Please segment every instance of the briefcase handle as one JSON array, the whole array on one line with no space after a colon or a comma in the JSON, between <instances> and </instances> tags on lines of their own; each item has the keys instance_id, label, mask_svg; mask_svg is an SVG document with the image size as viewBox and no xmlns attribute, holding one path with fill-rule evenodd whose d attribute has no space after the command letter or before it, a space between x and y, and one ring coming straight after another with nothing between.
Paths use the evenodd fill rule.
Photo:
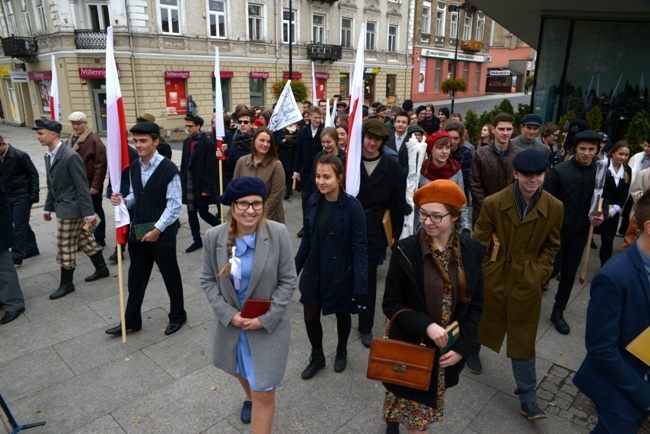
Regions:
<instances>
[{"instance_id":1,"label":"briefcase handle","mask_svg":"<svg viewBox=\"0 0 650 434\"><path fill-rule=\"evenodd\" d=\"M414 309L408 308L405 308L398 310L391 318L386 329L385 335L384 337L385 339L389 338L390 329L391 329L393 322L398 315L405 312L411 311ZM424 337L420 337L420 345L426 347L427 345L423 342L425 341Z\"/></svg>"}]
</instances>

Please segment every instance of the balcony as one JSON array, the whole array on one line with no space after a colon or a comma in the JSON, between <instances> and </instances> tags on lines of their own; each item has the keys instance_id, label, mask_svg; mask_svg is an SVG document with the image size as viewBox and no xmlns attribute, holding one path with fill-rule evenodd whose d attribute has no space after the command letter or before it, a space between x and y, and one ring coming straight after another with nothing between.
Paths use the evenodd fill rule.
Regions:
<instances>
[{"instance_id":1,"label":"balcony","mask_svg":"<svg viewBox=\"0 0 650 434\"><path fill-rule=\"evenodd\" d=\"M74 30L75 41L75 45L76 49L102 50L106 50L106 45L107 35L106 30L101 30L84 29L80 30Z\"/></svg>"},{"instance_id":2,"label":"balcony","mask_svg":"<svg viewBox=\"0 0 650 434\"><path fill-rule=\"evenodd\" d=\"M326 61L332 63L342 58L342 45L318 44L307 44L307 55L309 59L314 60L320 60L322 64Z\"/></svg>"},{"instance_id":3,"label":"balcony","mask_svg":"<svg viewBox=\"0 0 650 434\"><path fill-rule=\"evenodd\" d=\"M35 38L25 37L18 37L13 35L2 39L2 45L5 56L8 56L19 59L24 62L33 62L37 60L38 48L38 43Z\"/></svg>"},{"instance_id":4,"label":"balcony","mask_svg":"<svg viewBox=\"0 0 650 434\"><path fill-rule=\"evenodd\" d=\"M335 4L338 1L336 0L311 0L312 3L316 3L317 2L323 4L327 4L331 6Z\"/></svg>"},{"instance_id":5,"label":"balcony","mask_svg":"<svg viewBox=\"0 0 650 434\"><path fill-rule=\"evenodd\" d=\"M481 41L475 40L462 40L460 44L461 51L462 50L468 52L478 52L482 50L483 46Z\"/></svg>"}]
</instances>

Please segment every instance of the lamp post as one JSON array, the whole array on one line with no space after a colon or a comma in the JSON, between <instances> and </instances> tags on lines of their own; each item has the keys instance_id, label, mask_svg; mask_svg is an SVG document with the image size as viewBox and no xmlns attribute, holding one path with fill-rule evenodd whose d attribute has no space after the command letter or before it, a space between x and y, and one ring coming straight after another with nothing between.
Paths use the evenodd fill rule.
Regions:
<instances>
[{"instance_id":1,"label":"lamp post","mask_svg":"<svg viewBox=\"0 0 650 434\"><path fill-rule=\"evenodd\" d=\"M289 0L289 79L292 80L292 49L293 29L293 21L292 4L292 0Z\"/></svg>"}]
</instances>

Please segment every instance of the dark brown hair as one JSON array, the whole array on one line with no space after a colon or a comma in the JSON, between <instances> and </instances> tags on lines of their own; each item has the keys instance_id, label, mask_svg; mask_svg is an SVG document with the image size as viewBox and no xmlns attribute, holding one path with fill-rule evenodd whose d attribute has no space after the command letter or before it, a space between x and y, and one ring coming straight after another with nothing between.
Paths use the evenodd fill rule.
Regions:
<instances>
[{"instance_id":1,"label":"dark brown hair","mask_svg":"<svg viewBox=\"0 0 650 434\"><path fill-rule=\"evenodd\" d=\"M273 161L278 159L278 154L276 145L274 140L274 136L270 129L263 127L256 128L252 138L251 154L255 157L259 156L255 147L255 143L258 136L262 133L266 133L270 138L270 147L268 152L264 158L269 161Z\"/></svg>"}]
</instances>

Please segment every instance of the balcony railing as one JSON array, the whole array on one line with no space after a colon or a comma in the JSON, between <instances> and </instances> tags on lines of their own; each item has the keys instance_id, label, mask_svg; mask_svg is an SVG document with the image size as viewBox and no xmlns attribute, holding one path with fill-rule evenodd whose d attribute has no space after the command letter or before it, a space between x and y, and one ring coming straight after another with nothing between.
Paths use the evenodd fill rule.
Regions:
<instances>
[{"instance_id":1,"label":"balcony railing","mask_svg":"<svg viewBox=\"0 0 650 434\"><path fill-rule=\"evenodd\" d=\"M99 30L84 29L80 30L74 30L75 40L75 45L77 49L104 50L106 49L106 45L107 35L106 30Z\"/></svg>"},{"instance_id":2,"label":"balcony railing","mask_svg":"<svg viewBox=\"0 0 650 434\"><path fill-rule=\"evenodd\" d=\"M342 45L318 44L307 44L307 54L309 59L314 60L320 60L323 64L323 62L328 61L332 63L342 58Z\"/></svg>"},{"instance_id":3,"label":"balcony railing","mask_svg":"<svg viewBox=\"0 0 650 434\"><path fill-rule=\"evenodd\" d=\"M462 40L460 44L460 46L463 51L472 52L478 52L482 50L483 46L481 41L475 40Z\"/></svg>"},{"instance_id":4,"label":"balcony railing","mask_svg":"<svg viewBox=\"0 0 650 434\"><path fill-rule=\"evenodd\" d=\"M22 60L24 62L32 62L37 60L38 48L38 43L35 38L27 37L18 37L13 35L2 39L2 45L5 56L8 56Z\"/></svg>"},{"instance_id":5,"label":"balcony railing","mask_svg":"<svg viewBox=\"0 0 650 434\"><path fill-rule=\"evenodd\" d=\"M316 2L323 3L331 5L330 6L337 2L337 0L311 0L313 4L314 3Z\"/></svg>"}]
</instances>

